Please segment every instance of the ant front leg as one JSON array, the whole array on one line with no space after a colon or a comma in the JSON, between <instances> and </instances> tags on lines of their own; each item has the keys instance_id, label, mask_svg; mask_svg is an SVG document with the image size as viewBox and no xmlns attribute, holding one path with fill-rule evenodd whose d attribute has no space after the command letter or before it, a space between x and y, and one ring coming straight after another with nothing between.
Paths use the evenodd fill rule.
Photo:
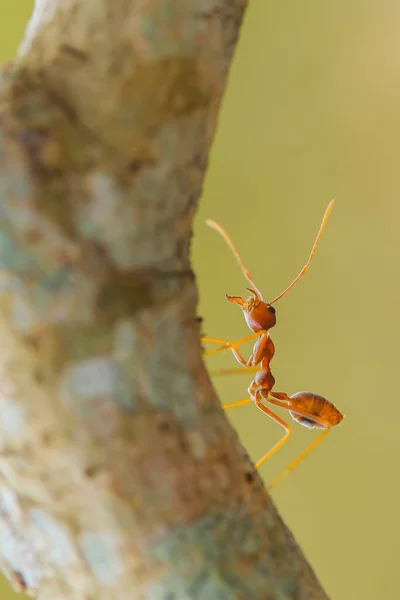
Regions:
<instances>
[{"instance_id":1,"label":"ant front leg","mask_svg":"<svg viewBox=\"0 0 400 600\"><path fill-rule=\"evenodd\" d=\"M248 360L246 361L240 353L235 347L231 347L232 352L239 364L247 368L254 368L267 356L268 365L275 351L273 342L272 342L267 331L263 330L257 333L259 336L254 346L253 351Z\"/></svg>"},{"instance_id":2,"label":"ant front leg","mask_svg":"<svg viewBox=\"0 0 400 600\"><path fill-rule=\"evenodd\" d=\"M274 404L283 408L289 408L288 404L292 403L291 399L286 393L280 392L268 391L268 395L273 397L276 401L277 400L281 402L275 402L269 397L264 397L266 400Z\"/></svg>"},{"instance_id":3,"label":"ant front leg","mask_svg":"<svg viewBox=\"0 0 400 600\"><path fill-rule=\"evenodd\" d=\"M239 340L234 342L227 340L220 339L208 337L202 337L201 340L203 342L217 343L222 345L220 347L213 350L208 350L203 351L203 354L208 356L213 355L225 350L235 350L239 356L240 354L236 349L238 346L248 341L250 341L260 336L263 332L263 330L259 331L254 333Z\"/></svg>"},{"instance_id":4,"label":"ant front leg","mask_svg":"<svg viewBox=\"0 0 400 600\"><path fill-rule=\"evenodd\" d=\"M251 367L243 366L242 368L222 369L215 371L210 372L211 376L228 376L238 374L242 374L255 373L258 371L258 367Z\"/></svg>"},{"instance_id":5,"label":"ant front leg","mask_svg":"<svg viewBox=\"0 0 400 600\"><path fill-rule=\"evenodd\" d=\"M232 345L228 346L225 346L212 351L203 351L203 354L207 356L215 354L221 350L230 349L236 359L242 366L247 367L247 362L246 360L240 352ZM206 338L205 342L206 341L212 341L212 338ZM231 345L231 343L227 341L226 343Z\"/></svg>"}]
</instances>

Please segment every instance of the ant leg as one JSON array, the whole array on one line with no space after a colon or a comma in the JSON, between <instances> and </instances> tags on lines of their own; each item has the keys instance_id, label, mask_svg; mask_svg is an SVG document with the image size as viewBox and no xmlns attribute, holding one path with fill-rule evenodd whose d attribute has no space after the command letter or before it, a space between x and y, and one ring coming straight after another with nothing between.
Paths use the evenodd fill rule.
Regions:
<instances>
[{"instance_id":1,"label":"ant leg","mask_svg":"<svg viewBox=\"0 0 400 600\"><path fill-rule=\"evenodd\" d=\"M250 341L260 336L263 332L263 329L257 332L243 338L235 342L213 338L207 337L202 337L201 340L203 342L209 342L222 344L220 347L213 350L208 351L204 351L203 354L208 355L212 355L222 351L232 349L236 349L240 345L248 341Z\"/></svg>"},{"instance_id":2,"label":"ant leg","mask_svg":"<svg viewBox=\"0 0 400 600\"><path fill-rule=\"evenodd\" d=\"M223 349L230 349L236 359L242 366L246 367L248 366L248 362L239 351L235 348L231 346L225 346L222 348L220 348L214 351L203 351L204 356L205 355L212 355Z\"/></svg>"},{"instance_id":3,"label":"ant leg","mask_svg":"<svg viewBox=\"0 0 400 600\"><path fill-rule=\"evenodd\" d=\"M214 338L210 337L202 337L199 339L203 342L218 343L224 345L224 347L228 348L231 342L227 340Z\"/></svg>"},{"instance_id":4,"label":"ant leg","mask_svg":"<svg viewBox=\"0 0 400 600\"><path fill-rule=\"evenodd\" d=\"M241 400L233 403L221 405L224 410L240 406L247 404L253 401L253 399L252 398L248 398L243 400Z\"/></svg>"},{"instance_id":5,"label":"ant leg","mask_svg":"<svg viewBox=\"0 0 400 600\"><path fill-rule=\"evenodd\" d=\"M238 362L243 366L247 366L247 361L239 351L231 345L232 343L226 340L225 345L218 348L214 350L208 350L210 351L203 350L203 355L208 356L213 355L223 350L230 349ZM215 342L219 343L224 340L219 340L212 338L201 338L201 341L211 342Z\"/></svg>"},{"instance_id":6,"label":"ant leg","mask_svg":"<svg viewBox=\"0 0 400 600\"><path fill-rule=\"evenodd\" d=\"M271 392L269 394L282 399L283 400L277 400L279 399L269 397L265 399L271 403L282 408L293 411L298 415L308 418L315 422L318 426L324 430L288 467L267 486L269 490L288 475L320 442L327 435L331 428L330 424L305 410L298 407L296 405L285 393Z\"/></svg>"},{"instance_id":7,"label":"ant leg","mask_svg":"<svg viewBox=\"0 0 400 600\"><path fill-rule=\"evenodd\" d=\"M244 367L240 368L228 369L223 369L211 372L211 376L223 376L237 374L241 374L254 373L258 371L258 367Z\"/></svg>"},{"instance_id":8,"label":"ant leg","mask_svg":"<svg viewBox=\"0 0 400 600\"><path fill-rule=\"evenodd\" d=\"M287 476L316 446L321 442L323 438L327 436L331 428L330 426L326 426L325 430L300 454L286 469L267 486L267 489L270 490L279 482Z\"/></svg>"},{"instance_id":9,"label":"ant leg","mask_svg":"<svg viewBox=\"0 0 400 600\"><path fill-rule=\"evenodd\" d=\"M225 345L215 350L207 351L203 350L202 354L207 356L216 354L222 350L228 349L232 350L232 352L237 361L243 366L247 367L247 362L241 353L235 348L231 345L232 343L226 340L225 340ZM224 341L224 340L219 340L212 338L201 338L201 341L211 342L215 342L219 343Z\"/></svg>"},{"instance_id":10,"label":"ant leg","mask_svg":"<svg viewBox=\"0 0 400 600\"><path fill-rule=\"evenodd\" d=\"M290 398L287 394L282 392L277 392L271 391L270 390L269 395L278 400L279 400L283 401L287 403L291 403L292 402ZM273 401L269 398L264 398L267 400L272 402Z\"/></svg>"},{"instance_id":11,"label":"ant leg","mask_svg":"<svg viewBox=\"0 0 400 600\"><path fill-rule=\"evenodd\" d=\"M292 429L286 422L281 419L261 403L260 400L256 400L256 404L258 408L283 427L286 431L285 435L260 459L256 462L255 467L258 468L267 460L279 449L283 446L286 441L288 440L292 433Z\"/></svg>"}]
</instances>

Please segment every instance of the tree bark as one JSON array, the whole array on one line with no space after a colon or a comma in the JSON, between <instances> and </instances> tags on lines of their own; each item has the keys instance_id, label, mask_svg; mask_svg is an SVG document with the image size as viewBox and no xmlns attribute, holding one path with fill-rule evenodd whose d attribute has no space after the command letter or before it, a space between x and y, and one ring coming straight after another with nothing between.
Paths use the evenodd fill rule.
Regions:
<instances>
[{"instance_id":1,"label":"tree bark","mask_svg":"<svg viewBox=\"0 0 400 600\"><path fill-rule=\"evenodd\" d=\"M189 259L192 220L200 192L224 87L246 0L37 0L17 59L4 69L0 84L0 335L3 351L0 356L0 560L14 586L44 600L221 599L327 599L309 565L278 515L259 478L220 407L202 362L196 313L197 293Z\"/></svg>"}]
</instances>

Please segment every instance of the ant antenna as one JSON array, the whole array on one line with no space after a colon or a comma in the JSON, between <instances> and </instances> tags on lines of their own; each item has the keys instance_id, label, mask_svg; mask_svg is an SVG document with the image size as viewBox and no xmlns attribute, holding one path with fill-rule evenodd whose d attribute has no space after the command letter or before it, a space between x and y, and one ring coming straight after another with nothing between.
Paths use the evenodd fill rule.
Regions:
<instances>
[{"instance_id":1,"label":"ant antenna","mask_svg":"<svg viewBox=\"0 0 400 600\"><path fill-rule=\"evenodd\" d=\"M308 269L312 260L318 245L323 231L325 227L328 217L334 205L335 200L331 200L324 214L318 233L307 262L301 270L297 276L287 288L278 296L268 303L271 305L284 296L298 281L306 272Z\"/></svg>"},{"instance_id":2,"label":"ant antenna","mask_svg":"<svg viewBox=\"0 0 400 600\"><path fill-rule=\"evenodd\" d=\"M262 301L264 300L263 295L261 291L255 283L250 273L244 264L238 252L231 239L223 227L211 219L207 219L206 224L210 227L216 230L225 240L228 245L231 249L235 257L241 268L244 275L247 280L252 286Z\"/></svg>"}]
</instances>

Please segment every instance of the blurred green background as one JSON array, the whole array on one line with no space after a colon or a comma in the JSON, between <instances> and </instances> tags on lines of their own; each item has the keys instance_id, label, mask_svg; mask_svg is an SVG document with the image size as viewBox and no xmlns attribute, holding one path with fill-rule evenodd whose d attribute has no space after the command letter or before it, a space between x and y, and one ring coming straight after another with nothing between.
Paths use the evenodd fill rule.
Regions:
<instances>
[{"instance_id":1,"label":"blurred green background","mask_svg":"<svg viewBox=\"0 0 400 600\"><path fill-rule=\"evenodd\" d=\"M273 492L275 502L316 571L332 600L398 599L396 571L399 553L400 457L400 404L396 396L399 334L400 190L400 5L392 0L369 3L359 0L280 2L251 0L230 77L196 225L193 252L200 293L199 313L204 317L203 330L209 336L237 339L248 333L239 309L225 301L224 294L245 295L246 284L232 255L218 235L204 224L205 217L214 218L226 227L267 299L281 293L307 259L324 211L331 197L337 200L311 269L294 289L276 305L278 324L270 333L277 349L272 365L277 390L292 394L306 389L327 396L347 416L342 425L332 430L327 439ZM250 455L255 461L282 436L281 428L250 405L230 411L229 415ZM0 58L4 61L13 57L31 8L32 1L0 2ZM280 472L316 435L294 424L295 434L288 444L260 469L267 482ZM214 379L223 403L245 397L251 375ZM232 356L208 358L209 370L236 365ZM5 583L0 595L5 600L14 597Z\"/></svg>"}]
</instances>

